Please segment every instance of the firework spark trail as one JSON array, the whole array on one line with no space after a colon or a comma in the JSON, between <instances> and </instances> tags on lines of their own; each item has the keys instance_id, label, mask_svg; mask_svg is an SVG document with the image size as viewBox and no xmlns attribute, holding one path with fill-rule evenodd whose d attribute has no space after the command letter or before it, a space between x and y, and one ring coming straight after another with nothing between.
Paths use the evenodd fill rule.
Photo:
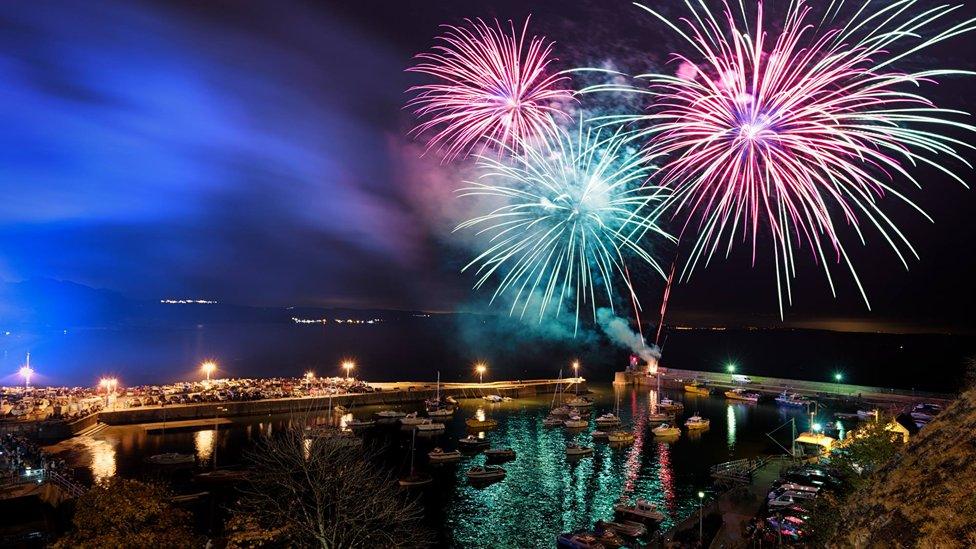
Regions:
<instances>
[{"instance_id":1,"label":"firework spark trail","mask_svg":"<svg viewBox=\"0 0 976 549\"><path fill-rule=\"evenodd\" d=\"M445 26L446 30L432 51L416 55L419 63L406 70L433 76L438 82L411 87L408 92L417 93L407 104L421 121L410 133L428 137L426 150L436 149L443 153L445 162L464 157L495 142L510 148L535 137L550 137L554 136L553 119L566 117L563 107L574 101L571 91L560 86L569 78L551 71L549 66L555 59L552 54L553 42L535 36L527 40L528 18L519 36L510 20L510 33L506 33L496 19L494 28L481 19L466 20L467 26Z\"/></svg>"},{"instance_id":2,"label":"firework spark trail","mask_svg":"<svg viewBox=\"0 0 976 549\"><path fill-rule=\"evenodd\" d=\"M515 148L505 147L511 158L504 160L489 156L479 156L480 177L459 191L460 195L485 197L502 203L491 211L461 223L455 230L477 229L477 234L488 236L487 248L463 269L476 268L476 290L492 280L499 280L491 301L508 292L512 296L511 313L523 317L531 306L537 306L540 323L553 309L557 316L565 307L573 311L577 330L581 308L589 303L595 320L599 300L613 309L619 280L636 303L637 299L626 267L631 260L645 263L664 276L647 243L653 237L672 238L656 224L664 194L661 188L645 184L653 168L647 157L631 145L623 132L587 129L581 121L574 132L555 126L554 136L539 143L521 143Z\"/></svg>"},{"instance_id":3,"label":"firework spark trail","mask_svg":"<svg viewBox=\"0 0 976 549\"><path fill-rule=\"evenodd\" d=\"M809 244L816 263L821 264L832 293L836 294L827 257L847 266L868 308L868 298L837 229L842 223L850 226L865 245L864 227L874 227L907 269L906 253L919 257L907 238L882 208L881 200L888 193L928 217L916 204L889 184L897 175L922 188L909 169L923 163L966 185L964 181L934 157L942 156L969 166L956 149L974 147L939 131L951 130L976 131L976 127L956 120L968 113L936 107L928 98L911 90L938 77L974 73L940 68L903 73L890 68L894 63L929 46L974 29L976 18L960 22L926 37L928 29L960 7L944 5L916 12L917 0L896 0L876 7L866 0L844 26L826 28L841 18L844 1L832 2L819 20L811 16L812 8L802 0L790 1L781 31L766 31L762 2L757 3L753 20L740 0L736 10L727 3L720 14L708 10L703 2L686 2L694 18L682 19L682 28L646 6L635 4L666 24L692 46L692 54L672 56L680 65L676 75L641 74L651 84L645 89L614 85L591 86L583 92L626 91L647 94L653 100L647 113L611 118L615 124L623 121L647 123L641 131L651 155L665 155L657 181L672 191L667 205L686 217L682 235L694 224L697 234L680 278L686 280L702 261L706 266L722 247L728 257L738 234L751 242L753 264L757 253L757 238L764 229L772 236L780 314L786 301L792 302L790 280L796 273L794 250Z\"/></svg>"}]
</instances>

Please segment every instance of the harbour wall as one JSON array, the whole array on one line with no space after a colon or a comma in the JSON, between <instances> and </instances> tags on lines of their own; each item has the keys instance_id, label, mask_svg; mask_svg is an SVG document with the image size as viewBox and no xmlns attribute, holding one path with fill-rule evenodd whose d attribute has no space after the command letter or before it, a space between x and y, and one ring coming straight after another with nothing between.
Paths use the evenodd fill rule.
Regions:
<instances>
[{"instance_id":1,"label":"harbour wall","mask_svg":"<svg viewBox=\"0 0 976 549\"><path fill-rule=\"evenodd\" d=\"M120 410L103 410L97 414L97 421L111 425L117 425L212 419L216 417L226 417L314 412L336 406L396 405L422 402L435 396L436 390L432 383L415 383L399 382L370 384L379 388L377 392L328 396L300 397L246 401L230 401L132 408ZM540 394L552 394L557 388L575 390L575 384L564 380L529 380L513 382L499 382L480 384L441 384L440 395L458 398L479 398L487 393L516 398L528 397ZM585 381L580 381L580 390L586 390Z\"/></svg>"}]
</instances>

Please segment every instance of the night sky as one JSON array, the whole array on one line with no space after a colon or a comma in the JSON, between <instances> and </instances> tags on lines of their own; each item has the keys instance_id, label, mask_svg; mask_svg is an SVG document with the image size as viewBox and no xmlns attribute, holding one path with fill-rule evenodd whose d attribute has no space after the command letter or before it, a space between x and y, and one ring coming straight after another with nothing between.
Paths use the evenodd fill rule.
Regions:
<instances>
[{"instance_id":1,"label":"night sky","mask_svg":"<svg viewBox=\"0 0 976 549\"><path fill-rule=\"evenodd\" d=\"M0 279L12 281L45 276L115 290L134 298L193 297L256 305L338 305L441 310L484 310L483 297L469 290L474 280L457 272L470 253L469 243L449 234L463 207L451 196L463 167L441 167L436 158L420 158L418 145L405 136L412 117L401 108L418 77L404 72L414 54L431 46L439 25L477 16L521 20L531 12L533 29L556 40L560 68L608 63L631 71L660 68L674 43L666 28L624 1L356 1L329 3L268 1L128 2L4 2L0 8L0 93ZM868 248L850 245L874 309L867 311L842 267L835 268L839 296L834 300L808 249L798 253L800 273L785 324L842 328L920 327L938 330L974 330L976 194L932 170L919 170L922 191L894 181L935 219L934 225L890 199L890 210L922 255L907 273L879 235L868 233ZM672 305L676 321L778 323L774 275L766 252L754 268L746 245L674 290ZM973 34L912 58L916 64L974 70ZM975 112L972 78L945 80L929 87L941 106ZM647 309L655 310L663 283L648 276L640 282ZM968 181L976 180L968 166L952 166ZM674 249L662 248L659 256L670 259ZM968 5L958 19L976 12Z\"/></svg>"}]
</instances>

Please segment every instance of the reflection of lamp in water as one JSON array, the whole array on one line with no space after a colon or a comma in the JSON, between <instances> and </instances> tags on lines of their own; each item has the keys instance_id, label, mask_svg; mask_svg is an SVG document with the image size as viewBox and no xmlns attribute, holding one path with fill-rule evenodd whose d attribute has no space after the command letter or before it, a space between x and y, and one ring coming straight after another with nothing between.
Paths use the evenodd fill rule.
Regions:
<instances>
[{"instance_id":1,"label":"reflection of lamp in water","mask_svg":"<svg viewBox=\"0 0 976 549\"><path fill-rule=\"evenodd\" d=\"M580 365L579 361L575 361L571 364L574 370L574 376L576 379L575 388L575 392L578 396L579 378L579 369Z\"/></svg>"},{"instance_id":2,"label":"reflection of lamp in water","mask_svg":"<svg viewBox=\"0 0 976 549\"><path fill-rule=\"evenodd\" d=\"M702 525L703 519L702 515L703 513L702 509L703 499L705 495L704 491L698 491L699 503L699 546L701 546L703 541Z\"/></svg>"},{"instance_id":3,"label":"reflection of lamp in water","mask_svg":"<svg viewBox=\"0 0 976 549\"><path fill-rule=\"evenodd\" d=\"M194 435L194 444L199 463L205 463L211 460L215 442L215 435L216 429L211 430L205 430L197 431Z\"/></svg>"}]
</instances>

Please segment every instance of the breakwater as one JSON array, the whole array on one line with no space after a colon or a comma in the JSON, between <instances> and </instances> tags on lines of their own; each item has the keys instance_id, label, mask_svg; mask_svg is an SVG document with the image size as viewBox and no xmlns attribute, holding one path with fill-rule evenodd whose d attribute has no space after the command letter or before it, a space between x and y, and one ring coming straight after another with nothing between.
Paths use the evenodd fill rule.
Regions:
<instances>
[{"instance_id":1,"label":"breakwater","mask_svg":"<svg viewBox=\"0 0 976 549\"><path fill-rule=\"evenodd\" d=\"M391 406L422 402L437 395L435 384L426 382L371 383L377 390L371 393L363 393L322 396L296 397L247 401L226 401L191 404L140 407L117 410L104 410L98 413L97 421L111 425L137 424L210 419L224 417L283 414L312 412L338 406L352 407L376 405ZM526 397L541 394L551 394L557 390L576 390L576 380L526 380L483 383L467 383L441 384L440 395L458 398L479 398L484 395L493 394L515 398ZM585 380L579 380L580 391L586 390Z\"/></svg>"}]
</instances>

